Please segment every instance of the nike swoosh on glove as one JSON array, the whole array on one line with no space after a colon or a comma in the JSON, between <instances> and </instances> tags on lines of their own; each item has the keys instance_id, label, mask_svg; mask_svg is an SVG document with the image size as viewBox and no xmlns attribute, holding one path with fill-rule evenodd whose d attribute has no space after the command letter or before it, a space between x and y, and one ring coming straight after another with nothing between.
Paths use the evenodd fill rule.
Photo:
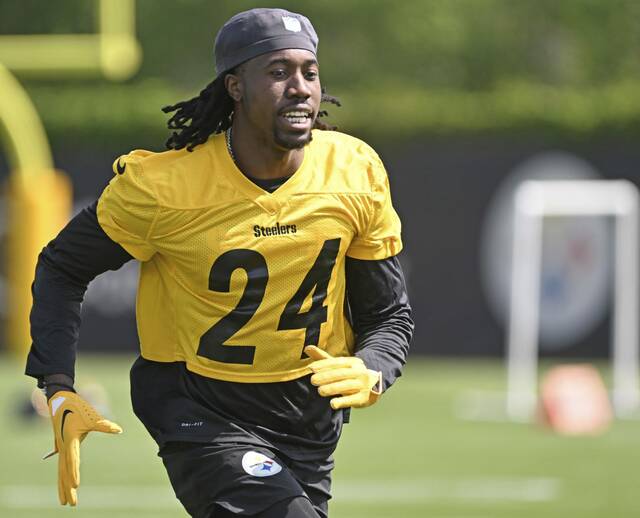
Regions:
<instances>
[{"instance_id":1,"label":"nike swoosh on glove","mask_svg":"<svg viewBox=\"0 0 640 518\"><path fill-rule=\"evenodd\" d=\"M320 395L326 397L332 397L330 404L334 410L350 407L360 408L369 406L375 403L381 395L382 380L380 372L368 369L362 360L356 357L333 357L323 350L315 346L307 346L304 350L307 355L314 360L309 366L312 372L311 383L317 387Z\"/></svg>"},{"instance_id":2,"label":"nike swoosh on glove","mask_svg":"<svg viewBox=\"0 0 640 518\"><path fill-rule=\"evenodd\" d=\"M88 433L93 431L116 434L122 433L122 427L104 418L87 402L74 392L60 391L53 395L49 401L49 407L54 433L54 450L45 456L44 460L58 453L58 493L60 504L75 506L77 502L77 491L80 481L80 442L84 440Z\"/></svg>"}]
</instances>

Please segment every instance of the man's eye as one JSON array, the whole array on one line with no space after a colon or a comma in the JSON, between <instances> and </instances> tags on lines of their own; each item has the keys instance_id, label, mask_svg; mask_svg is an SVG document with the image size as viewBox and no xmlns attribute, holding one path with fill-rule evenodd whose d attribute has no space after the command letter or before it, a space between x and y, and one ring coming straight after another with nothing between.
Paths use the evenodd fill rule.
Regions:
<instances>
[{"instance_id":1,"label":"man's eye","mask_svg":"<svg viewBox=\"0 0 640 518\"><path fill-rule=\"evenodd\" d=\"M315 80L318 76L318 73L314 71L309 71L305 73L305 77L306 79L311 81Z\"/></svg>"},{"instance_id":2,"label":"man's eye","mask_svg":"<svg viewBox=\"0 0 640 518\"><path fill-rule=\"evenodd\" d=\"M275 78L282 78L286 77L286 72L283 70L281 69L271 70L271 75Z\"/></svg>"}]
</instances>

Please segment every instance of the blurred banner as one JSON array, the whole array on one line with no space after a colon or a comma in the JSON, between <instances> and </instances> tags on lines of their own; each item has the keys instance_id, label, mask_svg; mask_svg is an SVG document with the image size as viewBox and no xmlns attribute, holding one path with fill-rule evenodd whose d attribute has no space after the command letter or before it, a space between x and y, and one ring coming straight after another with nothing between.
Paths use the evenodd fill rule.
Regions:
<instances>
[{"instance_id":1,"label":"blurred banner","mask_svg":"<svg viewBox=\"0 0 640 518\"><path fill-rule=\"evenodd\" d=\"M394 197L404 225L405 252L404 259L408 276L410 293L418 324L413 351L444 355L503 355L506 339L505 323L509 300L512 242L513 194L516 186L525 179L559 179L624 178L640 184L640 150L630 142L593 141L580 143L509 141L486 139L426 142L386 152L385 157L391 173ZM604 217L546 218L543 236L543 270L541 278L541 353L546 355L599 356L608 354L611 342L609 320L613 246L611 221Z\"/></svg>"}]
</instances>

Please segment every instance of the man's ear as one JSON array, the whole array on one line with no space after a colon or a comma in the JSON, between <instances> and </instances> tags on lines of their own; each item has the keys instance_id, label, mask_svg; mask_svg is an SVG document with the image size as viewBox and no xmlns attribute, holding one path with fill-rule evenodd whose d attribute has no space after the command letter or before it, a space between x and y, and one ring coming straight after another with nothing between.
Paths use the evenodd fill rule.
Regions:
<instances>
[{"instance_id":1,"label":"man's ear","mask_svg":"<svg viewBox=\"0 0 640 518\"><path fill-rule=\"evenodd\" d=\"M225 85L226 89L230 96L235 102L239 102L243 96L243 84L242 80L240 76L235 74L227 74L225 77Z\"/></svg>"}]
</instances>

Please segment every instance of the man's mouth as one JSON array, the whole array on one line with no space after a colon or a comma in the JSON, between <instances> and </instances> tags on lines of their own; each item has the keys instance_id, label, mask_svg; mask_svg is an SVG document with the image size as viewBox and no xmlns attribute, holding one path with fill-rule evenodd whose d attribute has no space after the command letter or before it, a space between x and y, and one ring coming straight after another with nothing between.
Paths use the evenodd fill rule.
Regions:
<instances>
[{"instance_id":1,"label":"man's mouth","mask_svg":"<svg viewBox=\"0 0 640 518\"><path fill-rule=\"evenodd\" d=\"M283 112L281 116L291 125L306 125L312 118L312 113L309 111L297 109L294 109Z\"/></svg>"}]
</instances>

